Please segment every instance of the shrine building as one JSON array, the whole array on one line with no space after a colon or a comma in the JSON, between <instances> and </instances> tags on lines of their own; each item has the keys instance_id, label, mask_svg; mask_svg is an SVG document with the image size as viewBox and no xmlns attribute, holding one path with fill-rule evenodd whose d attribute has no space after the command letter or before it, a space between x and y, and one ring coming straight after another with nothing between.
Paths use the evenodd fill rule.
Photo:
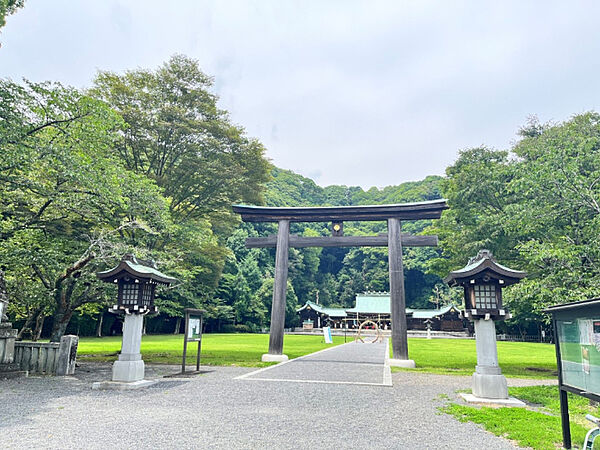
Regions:
<instances>
[{"instance_id":1,"label":"shrine building","mask_svg":"<svg viewBox=\"0 0 600 450\"><path fill-rule=\"evenodd\" d=\"M329 325L333 328L357 328L364 320L371 320L375 322L383 329L389 329L391 320L390 301L390 294L386 292L367 292L357 294L354 308L331 308L308 301L297 311L305 329L318 328ZM431 330L442 331L462 331L468 328L465 320L461 313L458 305L452 304L440 308L430 309L419 309L405 308L408 329L419 330L426 330L429 322Z\"/></svg>"}]
</instances>

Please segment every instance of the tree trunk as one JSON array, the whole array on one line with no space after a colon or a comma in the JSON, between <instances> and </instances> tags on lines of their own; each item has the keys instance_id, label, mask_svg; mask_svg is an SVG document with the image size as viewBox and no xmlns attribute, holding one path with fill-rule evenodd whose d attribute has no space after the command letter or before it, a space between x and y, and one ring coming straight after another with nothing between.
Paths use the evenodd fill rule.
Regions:
<instances>
[{"instance_id":1,"label":"tree trunk","mask_svg":"<svg viewBox=\"0 0 600 450\"><path fill-rule=\"evenodd\" d=\"M35 330L33 333L32 340L35 341L39 340L41 336L46 315L40 313L37 317L36 320L36 325Z\"/></svg>"},{"instance_id":2,"label":"tree trunk","mask_svg":"<svg viewBox=\"0 0 600 450\"><path fill-rule=\"evenodd\" d=\"M74 311L69 307L65 305L58 304L53 318L54 318L53 326L50 338L50 342L60 342L61 337L65 334L68 325Z\"/></svg>"},{"instance_id":3,"label":"tree trunk","mask_svg":"<svg viewBox=\"0 0 600 450\"><path fill-rule=\"evenodd\" d=\"M142 334L144 337L146 334L146 328L147 316L144 315L143 319Z\"/></svg>"},{"instance_id":4,"label":"tree trunk","mask_svg":"<svg viewBox=\"0 0 600 450\"><path fill-rule=\"evenodd\" d=\"M0 302L5 303L5 308L3 308L0 318L0 322L8 322L6 307L8 306L9 300L8 294L5 282L4 273L0 268Z\"/></svg>"},{"instance_id":5,"label":"tree trunk","mask_svg":"<svg viewBox=\"0 0 600 450\"><path fill-rule=\"evenodd\" d=\"M176 319L176 323L175 328L173 334L177 335L178 334L180 333L180 330L182 318L181 317L177 317Z\"/></svg>"},{"instance_id":6,"label":"tree trunk","mask_svg":"<svg viewBox=\"0 0 600 450\"><path fill-rule=\"evenodd\" d=\"M34 322L35 322L36 318L39 314L39 310L34 310L33 312L29 314L23 326L19 331L17 338L19 340L23 339L23 335L27 332L31 332L32 327Z\"/></svg>"},{"instance_id":7,"label":"tree trunk","mask_svg":"<svg viewBox=\"0 0 600 450\"><path fill-rule=\"evenodd\" d=\"M75 308L86 302L88 288L84 293L80 295L78 302L72 304L72 296L80 274L82 269L94 258L94 254L85 254L77 261L72 265L66 268L64 272L54 281L54 298L55 310L53 316L54 321L50 339L51 342L59 342L66 330Z\"/></svg>"},{"instance_id":8,"label":"tree trunk","mask_svg":"<svg viewBox=\"0 0 600 450\"><path fill-rule=\"evenodd\" d=\"M102 312L99 317L97 322L96 333L95 333L97 337L102 337L102 329L104 314L104 312Z\"/></svg>"}]
</instances>

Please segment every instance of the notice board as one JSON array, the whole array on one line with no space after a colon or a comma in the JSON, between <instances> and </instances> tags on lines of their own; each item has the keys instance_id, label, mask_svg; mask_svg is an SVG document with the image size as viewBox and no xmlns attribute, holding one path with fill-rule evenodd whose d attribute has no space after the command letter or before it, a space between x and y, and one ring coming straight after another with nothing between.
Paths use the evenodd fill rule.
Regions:
<instances>
[{"instance_id":1,"label":"notice board","mask_svg":"<svg viewBox=\"0 0 600 450\"><path fill-rule=\"evenodd\" d=\"M570 311L566 310L555 313L557 338L560 352L560 366L563 384L573 387L585 392L600 395L600 313L592 313L579 310Z\"/></svg>"}]
</instances>

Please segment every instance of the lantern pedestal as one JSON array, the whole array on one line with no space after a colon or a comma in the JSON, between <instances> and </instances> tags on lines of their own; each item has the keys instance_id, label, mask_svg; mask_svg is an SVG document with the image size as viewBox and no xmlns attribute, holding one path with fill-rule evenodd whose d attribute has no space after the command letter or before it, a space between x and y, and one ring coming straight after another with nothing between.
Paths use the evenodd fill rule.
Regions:
<instances>
[{"instance_id":1,"label":"lantern pedestal","mask_svg":"<svg viewBox=\"0 0 600 450\"><path fill-rule=\"evenodd\" d=\"M121 353L119 355L119 359L113 364L112 375L112 381L125 382L134 382L144 380L145 366L140 352L143 322L144 316L139 314L126 314L123 327L123 336Z\"/></svg>"},{"instance_id":2,"label":"lantern pedestal","mask_svg":"<svg viewBox=\"0 0 600 450\"><path fill-rule=\"evenodd\" d=\"M112 373L112 381L98 382L93 384L92 389L109 390L125 390L138 389L152 385L158 382L158 380L144 380L145 368L144 361L142 360L140 351L143 322L143 315L137 314L126 314L124 322L123 331L122 349L118 360L113 364Z\"/></svg>"},{"instance_id":3,"label":"lantern pedestal","mask_svg":"<svg viewBox=\"0 0 600 450\"><path fill-rule=\"evenodd\" d=\"M476 370L472 377L472 394L462 393L459 395L468 403L513 407L526 407L525 403L513 397L508 396L507 380L501 372L498 362L495 324L493 320L489 319L478 319L474 321L476 337L477 363Z\"/></svg>"},{"instance_id":4,"label":"lantern pedestal","mask_svg":"<svg viewBox=\"0 0 600 450\"><path fill-rule=\"evenodd\" d=\"M498 362L496 336L495 324L493 320L489 319L476 319L474 323L476 338L477 364L475 372L472 377L472 388L473 394L477 397L496 399L508 399L508 391L506 378L502 374Z\"/></svg>"}]
</instances>

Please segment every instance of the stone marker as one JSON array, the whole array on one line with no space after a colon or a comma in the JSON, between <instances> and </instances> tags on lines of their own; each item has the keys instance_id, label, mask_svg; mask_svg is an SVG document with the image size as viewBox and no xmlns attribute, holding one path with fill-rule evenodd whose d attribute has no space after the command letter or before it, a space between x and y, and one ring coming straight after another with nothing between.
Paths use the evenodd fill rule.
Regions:
<instances>
[{"instance_id":1,"label":"stone marker","mask_svg":"<svg viewBox=\"0 0 600 450\"><path fill-rule=\"evenodd\" d=\"M12 323L8 322L8 318L6 312L9 301L5 285L3 272L0 269L0 378L9 378L26 374L19 369L18 365L14 363L15 347L15 342L17 335L17 330L12 328Z\"/></svg>"},{"instance_id":2,"label":"stone marker","mask_svg":"<svg viewBox=\"0 0 600 450\"><path fill-rule=\"evenodd\" d=\"M79 336L71 335L66 335L61 338L58 357L58 362L56 371L56 375L62 376L69 375L74 375L75 370Z\"/></svg>"}]
</instances>

